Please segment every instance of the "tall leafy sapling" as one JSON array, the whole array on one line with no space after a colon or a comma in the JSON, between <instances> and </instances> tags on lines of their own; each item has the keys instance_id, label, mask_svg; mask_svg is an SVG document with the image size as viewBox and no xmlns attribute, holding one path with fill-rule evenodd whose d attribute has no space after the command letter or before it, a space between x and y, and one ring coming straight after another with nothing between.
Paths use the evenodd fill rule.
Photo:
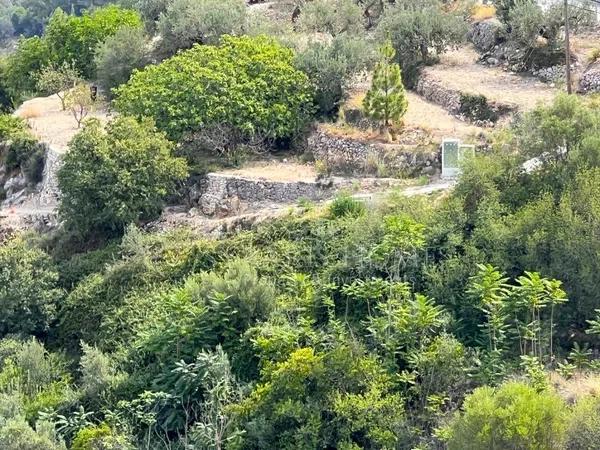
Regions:
<instances>
[{"instance_id":1,"label":"tall leafy sapling","mask_svg":"<svg viewBox=\"0 0 600 450\"><path fill-rule=\"evenodd\" d=\"M381 133L388 141L393 139L393 125L398 124L407 111L408 104L405 89L402 80L402 73L399 65L392 62L395 55L395 51L389 40L380 50L381 59L377 64L374 71L372 85L363 102L363 107L367 116L379 122Z\"/></svg>"},{"instance_id":2,"label":"tall leafy sapling","mask_svg":"<svg viewBox=\"0 0 600 450\"><path fill-rule=\"evenodd\" d=\"M61 102L62 110L66 111L66 97L69 91L82 82L79 73L73 64L65 62L60 65L50 65L43 68L38 77L37 86L38 90L48 95L57 95Z\"/></svg>"}]
</instances>

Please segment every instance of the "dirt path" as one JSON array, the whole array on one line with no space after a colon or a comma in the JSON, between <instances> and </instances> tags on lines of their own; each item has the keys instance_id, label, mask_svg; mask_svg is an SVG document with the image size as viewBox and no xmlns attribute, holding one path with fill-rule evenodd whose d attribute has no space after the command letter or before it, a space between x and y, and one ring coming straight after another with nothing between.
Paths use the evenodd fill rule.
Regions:
<instances>
[{"instance_id":1,"label":"dirt path","mask_svg":"<svg viewBox=\"0 0 600 450\"><path fill-rule=\"evenodd\" d=\"M559 91L534 77L521 75L505 71L501 68L485 66L477 63L478 53L471 47L463 47L457 50L450 51L442 55L439 64L425 68L425 72L430 78L451 89L467 93L484 95L491 100L514 105L521 111L527 111L536 107L539 103L544 104L550 103Z\"/></svg>"}]
</instances>

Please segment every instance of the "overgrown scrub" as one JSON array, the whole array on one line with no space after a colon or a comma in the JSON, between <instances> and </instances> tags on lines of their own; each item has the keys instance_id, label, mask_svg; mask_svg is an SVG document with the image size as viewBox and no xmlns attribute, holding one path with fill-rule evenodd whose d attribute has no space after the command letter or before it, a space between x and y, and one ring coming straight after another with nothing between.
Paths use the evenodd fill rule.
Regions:
<instances>
[{"instance_id":1,"label":"overgrown scrub","mask_svg":"<svg viewBox=\"0 0 600 450\"><path fill-rule=\"evenodd\" d=\"M438 56L448 49L459 44L464 41L466 34L466 23L463 17L456 14L444 12L439 2L419 1L414 3L403 2L396 6L388 7L377 29L380 40L390 39L396 52L396 60L403 69L403 81L408 87L412 87L416 82L420 66L436 63Z\"/></svg>"}]
</instances>

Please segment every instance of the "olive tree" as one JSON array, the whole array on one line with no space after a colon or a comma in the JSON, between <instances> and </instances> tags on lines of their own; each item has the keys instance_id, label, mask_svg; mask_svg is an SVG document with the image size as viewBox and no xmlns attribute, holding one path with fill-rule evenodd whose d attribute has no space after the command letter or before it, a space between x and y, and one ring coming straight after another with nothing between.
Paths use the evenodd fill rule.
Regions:
<instances>
[{"instance_id":1,"label":"olive tree","mask_svg":"<svg viewBox=\"0 0 600 450\"><path fill-rule=\"evenodd\" d=\"M244 0L173 0L167 7L165 12L161 13L158 22L158 28L161 36L160 51L161 56L171 56L181 49L187 49L196 43L217 45L223 34L237 35L241 34L246 20L246 5Z\"/></svg>"}]
</instances>

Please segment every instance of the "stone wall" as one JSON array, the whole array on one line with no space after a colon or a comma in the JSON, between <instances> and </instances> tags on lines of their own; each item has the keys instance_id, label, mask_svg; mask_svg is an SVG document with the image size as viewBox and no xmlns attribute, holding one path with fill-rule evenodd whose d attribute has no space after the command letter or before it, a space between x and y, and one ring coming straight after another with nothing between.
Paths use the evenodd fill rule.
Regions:
<instances>
[{"instance_id":1,"label":"stone wall","mask_svg":"<svg viewBox=\"0 0 600 450\"><path fill-rule=\"evenodd\" d=\"M416 92L427 100L441 106L452 114L458 115L461 107L461 92L444 86L439 82L428 75L426 71L422 71L422 72L415 87Z\"/></svg>"},{"instance_id":2,"label":"stone wall","mask_svg":"<svg viewBox=\"0 0 600 450\"><path fill-rule=\"evenodd\" d=\"M363 178L359 179L335 177L322 178L314 181L278 181L243 177L237 175L218 173L209 173L197 188L198 196L191 199L192 205L198 209L197 213L214 218L222 218L240 215L247 215L259 210L269 210L278 209L287 204L292 205L303 199L313 201L325 200L333 197L341 190L377 191L386 189L401 182L397 179Z\"/></svg>"},{"instance_id":3,"label":"stone wall","mask_svg":"<svg viewBox=\"0 0 600 450\"><path fill-rule=\"evenodd\" d=\"M376 143L364 142L360 140L339 136L329 133L322 129L317 129L308 139L308 148L316 160L323 161L332 172L356 175L377 174L377 165L381 164L388 173L396 175L415 176L424 174L431 175L435 174L440 165L438 150L422 150L415 148L407 148L397 145L384 145Z\"/></svg>"},{"instance_id":4,"label":"stone wall","mask_svg":"<svg viewBox=\"0 0 600 450\"><path fill-rule=\"evenodd\" d=\"M470 97L474 97L469 93L463 92L446 87L439 81L433 77L424 69L421 73L418 81L415 87L416 92L427 100L440 106L459 118L473 123L480 126L488 126L494 124L487 121L474 119L464 114L463 101L468 101ZM496 117L499 118L516 110L515 105L486 100L486 108L493 112Z\"/></svg>"},{"instance_id":5,"label":"stone wall","mask_svg":"<svg viewBox=\"0 0 600 450\"><path fill-rule=\"evenodd\" d=\"M216 173L209 173L199 186L199 192L198 205L202 214L209 216L226 216L242 212L258 205L272 203L288 203L295 202L302 198L313 200L321 200L331 195L331 186L320 182L305 182L301 181L285 182L248 178L226 174Z\"/></svg>"}]
</instances>

